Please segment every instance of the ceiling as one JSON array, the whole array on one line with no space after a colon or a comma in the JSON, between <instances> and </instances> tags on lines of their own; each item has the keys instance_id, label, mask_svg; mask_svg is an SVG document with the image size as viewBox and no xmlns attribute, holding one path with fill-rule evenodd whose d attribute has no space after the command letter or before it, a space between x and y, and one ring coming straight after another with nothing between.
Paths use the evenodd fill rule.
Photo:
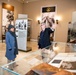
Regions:
<instances>
[{"instance_id":1,"label":"ceiling","mask_svg":"<svg viewBox=\"0 0 76 75\"><path fill-rule=\"evenodd\" d=\"M17 0L22 3L27 3L37 1L41 1L39 0Z\"/></svg>"}]
</instances>

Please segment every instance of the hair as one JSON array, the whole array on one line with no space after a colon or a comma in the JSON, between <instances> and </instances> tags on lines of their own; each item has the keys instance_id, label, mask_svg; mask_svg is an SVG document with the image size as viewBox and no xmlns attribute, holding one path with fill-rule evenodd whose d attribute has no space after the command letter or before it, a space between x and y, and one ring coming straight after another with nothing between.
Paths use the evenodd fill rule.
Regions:
<instances>
[{"instance_id":1,"label":"hair","mask_svg":"<svg viewBox=\"0 0 76 75\"><path fill-rule=\"evenodd\" d=\"M9 32L11 28L15 28L14 25L9 24L8 26L8 30Z\"/></svg>"},{"instance_id":2,"label":"hair","mask_svg":"<svg viewBox=\"0 0 76 75\"><path fill-rule=\"evenodd\" d=\"M41 25L44 24L42 25L46 25L46 23L42 22Z\"/></svg>"}]
</instances>

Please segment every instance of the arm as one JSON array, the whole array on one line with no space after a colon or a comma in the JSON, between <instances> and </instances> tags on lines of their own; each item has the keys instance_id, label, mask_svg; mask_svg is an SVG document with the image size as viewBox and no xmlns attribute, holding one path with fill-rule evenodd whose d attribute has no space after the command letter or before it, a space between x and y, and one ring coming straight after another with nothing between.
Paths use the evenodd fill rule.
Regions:
<instances>
[{"instance_id":1,"label":"arm","mask_svg":"<svg viewBox=\"0 0 76 75\"><path fill-rule=\"evenodd\" d=\"M48 28L49 33L52 33L56 30L54 29L50 27L51 28Z\"/></svg>"},{"instance_id":2,"label":"arm","mask_svg":"<svg viewBox=\"0 0 76 75\"><path fill-rule=\"evenodd\" d=\"M10 44L9 33L7 31L6 36L6 46L9 48L7 49L12 49Z\"/></svg>"},{"instance_id":3,"label":"arm","mask_svg":"<svg viewBox=\"0 0 76 75\"><path fill-rule=\"evenodd\" d=\"M51 28L53 30L55 30L57 26L55 23L54 23Z\"/></svg>"},{"instance_id":4,"label":"arm","mask_svg":"<svg viewBox=\"0 0 76 75\"><path fill-rule=\"evenodd\" d=\"M54 33L52 32L54 32L57 25L55 24L53 24L51 28L50 26L50 32Z\"/></svg>"}]
</instances>

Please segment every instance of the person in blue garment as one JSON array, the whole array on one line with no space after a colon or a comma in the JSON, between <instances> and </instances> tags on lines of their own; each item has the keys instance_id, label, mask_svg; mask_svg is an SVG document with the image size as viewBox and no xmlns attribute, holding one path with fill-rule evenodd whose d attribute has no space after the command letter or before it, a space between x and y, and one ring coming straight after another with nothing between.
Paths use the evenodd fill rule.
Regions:
<instances>
[{"instance_id":1,"label":"person in blue garment","mask_svg":"<svg viewBox=\"0 0 76 75\"><path fill-rule=\"evenodd\" d=\"M16 38L15 29L14 25L9 25L8 27L8 31L6 33L6 54L5 55L8 61L8 63L9 63L13 61L15 61L16 56L18 53L18 49L17 42ZM12 68L16 65L14 64L13 64L9 66L10 69L14 69Z\"/></svg>"},{"instance_id":2,"label":"person in blue garment","mask_svg":"<svg viewBox=\"0 0 76 75\"><path fill-rule=\"evenodd\" d=\"M41 24L41 28L40 37L38 43L38 47L42 49L43 48L47 47L47 46L51 45L50 39L50 35L53 33L54 33L56 25L55 26L55 21L53 19L51 24L51 22L49 22L49 26L50 27L46 28L46 23L42 22Z\"/></svg>"}]
</instances>

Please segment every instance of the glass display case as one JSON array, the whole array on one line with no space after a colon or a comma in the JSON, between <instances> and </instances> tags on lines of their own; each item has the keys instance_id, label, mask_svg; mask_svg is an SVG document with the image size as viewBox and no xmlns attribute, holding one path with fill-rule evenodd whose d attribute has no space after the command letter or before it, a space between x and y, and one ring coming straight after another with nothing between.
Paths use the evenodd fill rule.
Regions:
<instances>
[{"instance_id":1,"label":"glass display case","mask_svg":"<svg viewBox=\"0 0 76 75\"><path fill-rule=\"evenodd\" d=\"M6 64L1 67L1 71L2 75L76 75L76 44L65 43L59 42L53 42L51 45L46 47L42 49L38 49L37 51L32 51L27 55L24 57L19 59L19 60L12 62L8 64ZM16 66L12 69L12 70L8 68L13 64L14 64L14 63L18 65Z\"/></svg>"},{"instance_id":2,"label":"glass display case","mask_svg":"<svg viewBox=\"0 0 76 75\"><path fill-rule=\"evenodd\" d=\"M7 31L6 26L2 26L2 43L4 39L5 41L5 37L6 31Z\"/></svg>"}]
</instances>

